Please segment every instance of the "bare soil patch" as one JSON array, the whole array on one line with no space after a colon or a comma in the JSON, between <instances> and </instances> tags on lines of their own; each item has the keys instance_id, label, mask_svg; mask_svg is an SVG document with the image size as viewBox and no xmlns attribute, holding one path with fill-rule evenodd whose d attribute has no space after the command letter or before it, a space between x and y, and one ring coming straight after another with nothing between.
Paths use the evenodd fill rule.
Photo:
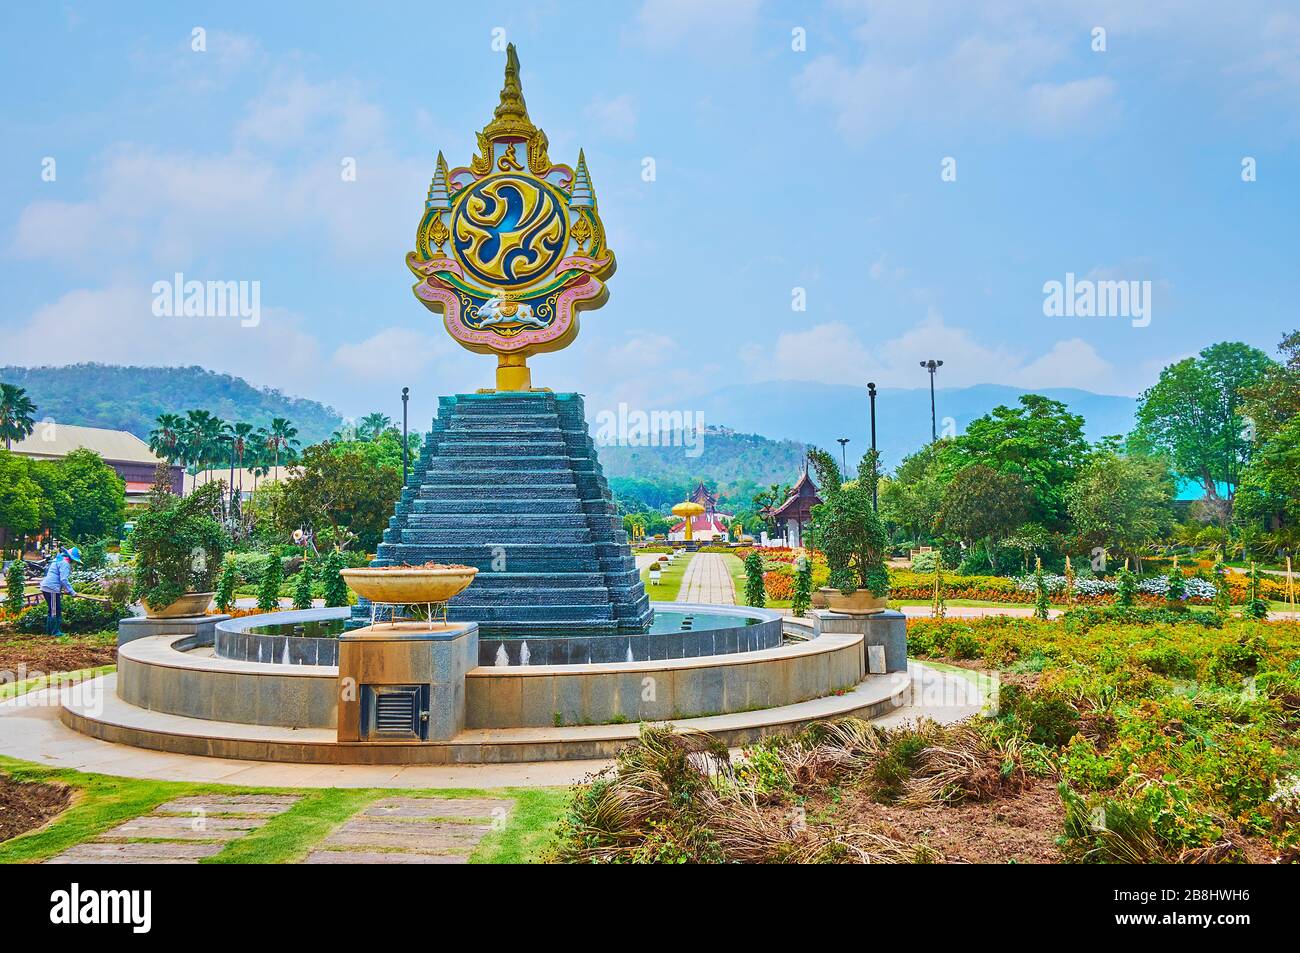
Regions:
<instances>
[{"instance_id":1,"label":"bare soil patch","mask_svg":"<svg viewBox=\"0 0 1300 953\"><path fill-rule=\"evenodd\" d=\"M69 806L71 799L71 790L64 785L39 783L20 783L0 774L0 841L4 841L30 830L40 827Z\"/></svg>"},{"instance_id":2,"label":"bare soil patch","mask_svg":"<svg viewBox=\"0 0 1300 953\"><path fill-rule=\"evenodd\" d=\"M951 863L1063 863L1056 839L1063 830L1064 810L1053 779L1037 779L1015 794L949 806L939 803L917 806L886 805L873 800L864 790L843 789L839 804L808 805L809 817L826 810L834 825L873 829L906 843L921 843L937 851L943 861Z\"/></svg>"},{"instance_id":3,"label":"bare soil patch","mask_svg":"<svg viewBox=\"0 0 1300 953\"><path fill-rule=\"evenodd\" d=\"M51 673L73 671L116 663L117 652L115 639L96 636L75 636L64 639L57 639L42 635L30 635L10 632L0 634L0 671L16 672L23 666L29 672Z\"/></svg>"}]
</instances>

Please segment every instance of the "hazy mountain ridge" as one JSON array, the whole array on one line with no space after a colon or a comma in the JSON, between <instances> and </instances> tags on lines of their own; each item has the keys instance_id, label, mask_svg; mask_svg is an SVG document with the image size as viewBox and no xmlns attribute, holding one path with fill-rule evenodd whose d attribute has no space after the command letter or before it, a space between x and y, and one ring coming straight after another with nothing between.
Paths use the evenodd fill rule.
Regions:
<instances>
[{"instance_id":1,"label":"hazy mountain ridge","mask_svg":"<svg viewBox=\"0 0 1300 953\"><path fill-rule=\"evenodd\" d=\"M342 417L331 407L312 400L288 396L273 388L260 388L232 375L215 373L198 366L180 367L149 367L94 364L77 364L58 367L0 367L0 381L24 388L37 407L37 419L49 418L66 424L125 430L147 440L158 414L198 409L208 410L224 420L266 425L275 417L285 417L295 425L304 444L325 440L341 423Z\"/></svg>"},{"instance_id":2,"label":"hazy mountain ridge","mask_svg":"<svg viewBox=\"0 0 1300 953\"><path fill-rule=\"evenodd\" d=\"M748 480L762 485L793 480L801 467L805 444L820 446L838 454L837 437L849 437L848 454L851 461L869 447L869 407L866 388L794 381L728 385L691 403L703 413L707 428L697 448L678 440L659 446L600 445L599 454L606 476L665 481L711 478L721 487ZM299 429L304 444L326 439L341 424L341 417L331 406L197 367L137 367L79 363L64 367L0 367L0 380L25 388L37 405L39 420L48 417L70 424L128 430L146 439L158 414L204 408L225 419L264 424L277 415L289 418ZM930 398L928 389L882 388L877 399L878 442L887 469L930 439ZM1069 387L1034 391L1061 401L1084 419L1090 440L1131 431L1137 402L1131 397L1101 395ZM1026 390L992 383L959 388L938 388L935 399L941 434L947 417L959 434L973 420L1000 404L1013 405Z\"/></svg>"}]
</instances>

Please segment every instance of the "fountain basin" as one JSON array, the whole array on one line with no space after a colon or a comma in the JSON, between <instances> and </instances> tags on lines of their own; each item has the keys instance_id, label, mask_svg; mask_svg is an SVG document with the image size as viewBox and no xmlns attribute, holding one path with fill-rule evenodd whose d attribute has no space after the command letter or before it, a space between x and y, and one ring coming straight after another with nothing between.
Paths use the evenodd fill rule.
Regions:
<instances>
[{"instance_id":1,"label":"fountain basin","mask_svg":"<svg viewBox=\"0 0 1300 953\"><path fill-rule=\"evenodd\" d=\"M479 626L479 666L610 664L693 658L757 651L779 647L782 641L781 612L749 607L664 603L655 605L652 627L646 633L588 633L553 625L531 631L493 632L490 627ZM219 657L251 662L337 666L338 662L338 636L344 631L348 608L303 610L229 619L215 626L214 654Z\"/></svg>"}]
</instances>

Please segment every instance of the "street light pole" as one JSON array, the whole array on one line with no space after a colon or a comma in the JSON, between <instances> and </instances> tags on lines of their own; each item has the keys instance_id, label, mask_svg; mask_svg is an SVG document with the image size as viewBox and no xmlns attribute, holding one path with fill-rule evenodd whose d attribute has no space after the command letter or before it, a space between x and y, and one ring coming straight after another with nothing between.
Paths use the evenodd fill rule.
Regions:
<instances>
[{"instance_id":1,"label":"street light pole","mask_svg":"<svg viewBox=\"0 0 1300 953\"><path fill-rule=\"evenodd\" d=\"M929 360L920 362L921 367L927 369L930 375L930 387L932 418L932 442L937 441L937 431L935 401L935 374L938 368L943 366L943 360Z\"/></svg>"},{"instance_id":2,"label":"street light pole","mask_svg":"<svg viewBox=\"0 0 1300 953\"><path fill-rule=\"evenodd\" d=\"M877 494L878 488L878 460L876 456L877 448L876 413L876 404L877 390L874 382L868 382L868 391L870 403L871 447L873 454L873 511L877 510L878 506Z\"/></svg>"},{"instance_id":3,"label":"street light pole","mask_svg":"<svg viewBox=\"0 0 1300 953\"><path fill-rule=\"evenodd\" d=\"M409 452L408 429L408 415L409 387L403 387L402 392L403 416L402 439L403 485L405 487L408 477L408 458Z\"/></svg>"},{"instance_id":4,"label":"street light pole","mask_svg":"<svg viewBox=\"0 0 1300 953\"><path fill-rule=\"evenodd\" d=\"M842 467L844 470L844 479L848 479L846 457L846 446L849 441L849 438L837 438L837 442L840 444L842 452Z\"/></svg>"}]
</instances>

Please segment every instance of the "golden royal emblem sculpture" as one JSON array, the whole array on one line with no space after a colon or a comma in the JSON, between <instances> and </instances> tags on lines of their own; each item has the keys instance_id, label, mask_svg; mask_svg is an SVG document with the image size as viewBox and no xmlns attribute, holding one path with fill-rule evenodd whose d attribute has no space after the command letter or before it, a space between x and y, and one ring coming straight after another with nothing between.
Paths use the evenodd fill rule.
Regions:
<instances>
[{"instance_id":1,"label":"golden royal emblem sculpture","mask_svg":"<svg viewBox=\"0 0 1300 953\"><path fill-rule=\"evenodd\" d=\"M566 348L578 333L580 312L601 307L608 298L605 282L616 269L615 257L608 247L584 155L580 149L576 169L549 161L547 136L530 121L519 80L519 63L513 44L508 46L504 85L493 118L478 136L478 152L467 166L449 169L440 152L417 234L416 250L407 255L407 265L418 279L413 292L430 310L440 314L450 335L468 350L497 355L496 391L531 390L528 355Z\"/></svg>"}]
</instances>

